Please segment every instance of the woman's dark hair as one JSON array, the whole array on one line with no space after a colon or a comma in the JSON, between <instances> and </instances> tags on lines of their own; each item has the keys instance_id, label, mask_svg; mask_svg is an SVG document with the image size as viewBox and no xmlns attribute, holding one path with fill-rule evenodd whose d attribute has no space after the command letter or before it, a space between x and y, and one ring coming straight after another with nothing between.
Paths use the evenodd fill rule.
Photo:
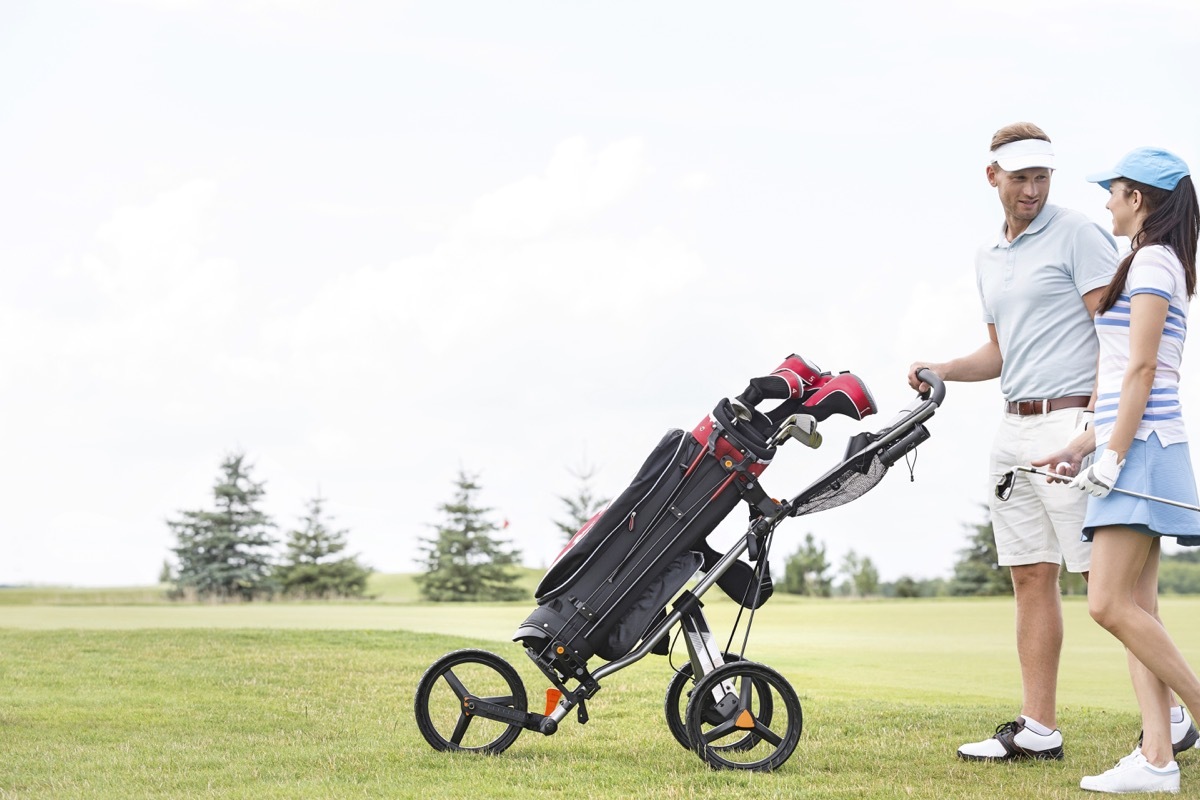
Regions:
<instances>
[{"instance_id":1,"label":"woman's dark hair","mask_svg":"<svg viewBox=\"0 0 1200 800\"><path fill-rule=\"evenodd\" d=\"M1115 178L1112 184L1123 184L1128 191L1139 190L1149 210L1141 228L1131 239L1132 250L1120 263L1100 302L1098 313L1103 313L1112 308L1124 290L1130 267L1136 253L1142 247L1152 245L1165 245L1171 249L1183 264L1188 298L1196 293L1196 270L1197 240L1200 235L1200 205L1190 176L1184 176L1171 192L1124 178Z\"/></svg>"}]
</instances>

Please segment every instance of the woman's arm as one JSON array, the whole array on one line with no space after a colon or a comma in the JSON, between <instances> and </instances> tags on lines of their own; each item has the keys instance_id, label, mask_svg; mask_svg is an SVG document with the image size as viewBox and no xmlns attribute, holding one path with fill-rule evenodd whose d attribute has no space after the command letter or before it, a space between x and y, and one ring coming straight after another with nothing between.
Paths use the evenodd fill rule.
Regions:
<instances>
[{"instance_id":1,"label":"woman's arm","mask_svg":"<svg viewBox=\"0 0 1200 800\"><path fill-rule=\"evenodd\" d=\"M1168 300L1158 295L1142 293L1132 296L1129 342L1129 356L1118 401L1117 418L1105 452L1085 471L1072 480L1071 485L1097 497L1105 497L1115 485L1148 403L1157 367L1157 352L1168 310Z\"/></svg>"}]
</instances>

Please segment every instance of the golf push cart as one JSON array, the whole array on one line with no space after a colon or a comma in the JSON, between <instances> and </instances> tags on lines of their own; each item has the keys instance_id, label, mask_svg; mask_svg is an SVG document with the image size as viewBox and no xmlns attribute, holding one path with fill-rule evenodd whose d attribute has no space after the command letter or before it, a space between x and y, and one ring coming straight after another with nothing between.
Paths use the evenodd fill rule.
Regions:
<instances>
[{"instance_id":1,"label":"golf push cart","mask_svg":"<svg viewBox=\"0 0 1200 800\"><path fill-rule=\"evenodd\" d=\"M451 651L431 665L415 687L415 716L421 734L435 750L501 753L526 729L550 736L572 710L581 724L588 722L588 704L608 676L652 654L668 655L671 630L678 626L690 658L668 681L665 704L667 725L676 740L713 767L765 771L782 765L796 748L804 720L798 694L779 672L721 649L703 614L701 598L715 583L749 614L740 652L744 651L755 612L773 592L767 559L776 527L785 519L845 505L873 488L891 466L931 436L924 425L944 401L944 385L929 369L918 374L932 389L917 396L885 429L853 435L841 462L791 499L774 501L758 481L782 444L793 439L813 449L822 443L816 424L836 413L860 420L877 410L864 382L850 372L824 373L800 356L791 355L769 376L752 379L743 394L723 400L690 431L670 430L647 459L627 489L572 537L535 590L537 607L513 634L549 681L544 714L530 711L521 677L504 658L482 649ZM741 500L751 506L747 531L723 554L709 545L706 538ZM764 399L781 401L768 413L757 408ZM702 572L692 589L684 586Z\"/></svg>"}]
</instances>

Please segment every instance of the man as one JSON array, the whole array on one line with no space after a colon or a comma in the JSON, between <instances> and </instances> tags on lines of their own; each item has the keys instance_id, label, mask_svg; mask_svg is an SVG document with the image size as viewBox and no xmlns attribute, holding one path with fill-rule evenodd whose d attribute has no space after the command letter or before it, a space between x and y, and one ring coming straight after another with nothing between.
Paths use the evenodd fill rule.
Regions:
<instances>
[{"instance_id":1,"label":"man","mask_svg":"<svg viewBox=\"0 0 1200 800\"><path fill-rule=\"evenodd\" d=\"M992 481L1011 468L1060 449L1091 416L1098 347L1092 317L1117 264L1117 250L1113 236L1082 214L1047 204L1055 157L1048 135L1031 122L1006 125L993 136L986 173L989 184L997 190L1005 220L998 239L979 249L975 272L989 338L978 350L947 362L915 362L909 370L909 385L924 389L915 372L928 367L945 381L982 381L999 377L1005 402L1002 421L993 443L990 463ZM959 747L958 756L967 760L1002 761L1025 758L1062 759L1063 738L1056 721L1056 687L1063 632L1059 579L1060 564L1087 577L1091 546L1080 539L1087 497L1021 472L1008 501L1001 502L988 493L999 564L1010 568L1015 595L1017 643L1022 683L1021 715L997 727L993 737ZM1190 721L1175 707L1172 734L1177 741L1195 733Z\"/></svg>"}]
</instances>

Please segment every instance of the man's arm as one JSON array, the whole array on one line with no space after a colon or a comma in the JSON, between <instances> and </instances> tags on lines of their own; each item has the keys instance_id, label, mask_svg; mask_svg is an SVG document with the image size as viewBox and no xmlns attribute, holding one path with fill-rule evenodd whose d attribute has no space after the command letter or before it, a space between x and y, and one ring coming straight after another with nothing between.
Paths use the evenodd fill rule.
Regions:
<instances>
[{"instance_id":1,"label":"man's arm","mask_svg":"<svg viewBox=\"0 0 1200 800\"><path fill-rule=\"evenodd\" d=\"M975 351L967 355L945 362L933 362L917 361L910 366L908 381L911 387L919 391L926 391L929 387L919 380L915 374L921 369L930 369L944 381L974 382L994 379L1000 376L1003 361L994 324L988 323L988 341Z\"/></svg>"},{"instance_id":2,"label":"man's arm","mask_svg":"<svg viewBox=\"0 0 1200 800\"><path fill-rule=\"evenodd\" d=\"M1094 318L1098 310L1099 305L1102 298L1107 289L1107 286L1094 289L1082 295L1082 299L1088 311L1090 316Z\"/></svg>"}]
</instances>

